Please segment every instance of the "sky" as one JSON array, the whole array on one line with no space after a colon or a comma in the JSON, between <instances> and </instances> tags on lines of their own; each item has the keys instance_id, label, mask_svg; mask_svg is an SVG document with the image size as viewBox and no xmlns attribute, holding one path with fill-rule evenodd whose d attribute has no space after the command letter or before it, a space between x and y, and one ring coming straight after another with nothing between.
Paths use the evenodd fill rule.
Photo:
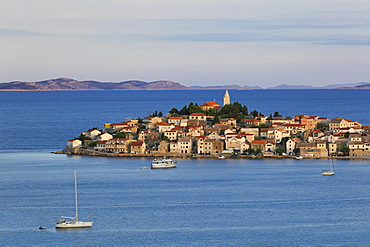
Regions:
<instances>
[{"instance_id":1,"label":"sky","mask_svg":"<svg viewBox=\"0 0 370 247\"><path fill-rule=\"evenodd\" d=\"M370 82L370 0L147 0L0 0L0 82L20 81L35 81L63 77L79 80L95 80L108 82L118 82L130 80L140 80L149 82L159 80L171 80L186 86L236 85L243 86L260 86L264 88L281 84L321 86L346 83Z\"/></svg>"}]
</instances>

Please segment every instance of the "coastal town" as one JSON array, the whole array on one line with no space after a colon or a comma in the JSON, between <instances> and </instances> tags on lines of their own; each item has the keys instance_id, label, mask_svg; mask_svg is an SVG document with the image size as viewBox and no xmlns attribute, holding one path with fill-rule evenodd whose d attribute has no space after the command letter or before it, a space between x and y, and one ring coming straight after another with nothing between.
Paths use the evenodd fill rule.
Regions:
<instances>
[{"instance_id":1,"label":"coastal town","mask_svg":"<svg viewBox=\"0 0 370 247\"><path fill-rule=\"evenodd\" d=\"M58 153L85 155L134 157L160 157L158 156L205 158L244 157L279 157L322 158L335 157L358 158L370 158L370 127L349 119L338 117L331 119L322 116L298 115L283 117L278 112L265 116L255 110L248 113L248 108L237 102L231 103L230 94L226 89L223 99L223 106L214 101L206 102L200 105L191 103L179 110L173 107L166 116L161 112L156 111L147 117L115 123L105 123L103 128L92 128L82 132L79 137L67 141L67 147Z\"/></svg>"}]
</instances>

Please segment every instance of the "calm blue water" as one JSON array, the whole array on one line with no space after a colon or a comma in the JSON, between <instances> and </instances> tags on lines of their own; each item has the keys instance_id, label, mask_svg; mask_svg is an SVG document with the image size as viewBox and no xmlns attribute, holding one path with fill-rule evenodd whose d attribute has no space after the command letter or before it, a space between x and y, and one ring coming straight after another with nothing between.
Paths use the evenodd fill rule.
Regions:
<instances>
[{"instance_id":1,"label":"calm blue water","mask_svg":"<svg viewBox=\"0 0 370 247\"><path fill-rule=\"evenodd\" d=\"M65 147L66 140L79 136L80 132L92 127L102 127L104 122L117 122L148 115L155 110L167 112L173 107L180 109L191 101L199 104L216 99L220 103L224 91L98 91L94 92L0 92L0 127L3 131L0 144L0 220L0 246L241 246L370 246L370 176L369 161L336 161L336 175L332 177L322 177L319 172L329 166L326 160L196 160L186 159L178 160L178 168L167 170L144 170L139 168L149 165L150 160L142 159L83 157L50 154ZM229 91L233 101L238 101L267 115L278 110L282 115L307 114L331 117L341 116L370 125L368 90L256 90L252 91ZM58 231L53 227L60 215L72 216L74 212L73 189L73 169L77 169L80 193L81 220L95 220L93 229L83 229ZM38 230L38 226L47 226L47 230Z\"/></svg>"},{"instance_id":2,"label":"calm blue water","mask_svg":"<svg viewBox=\"0 0 370 247\"><path fill-rule=\"evenodd\" d=\"M149 115L157 110L167 114L172 107L179 109L191 102L200 104L215 100L222 104L223 90L194 91L97 91L31 92L0 92L0 127L3 131L0 144L0 150L9 149L60 149L65 146L67 140L79 136L81 132L92 127L102 128L105 122L119 122ZM237 101L244 105L248 105L249 111L256 110L267 116L277 111L283 116L294 116L294 114L306 114L332 118L340 116L366 124L370 124L370 90L262 90L242 91L230 90L231 102Z\"/></svg>"}]
</instances>

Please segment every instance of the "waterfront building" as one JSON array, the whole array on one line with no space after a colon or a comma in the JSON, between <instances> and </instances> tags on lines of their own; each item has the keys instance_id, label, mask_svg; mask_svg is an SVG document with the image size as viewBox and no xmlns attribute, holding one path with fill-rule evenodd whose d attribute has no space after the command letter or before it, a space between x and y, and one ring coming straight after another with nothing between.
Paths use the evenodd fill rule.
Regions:
<instances>
[{"instance_id":1,"label":"waterfront building","mask_svg":"<svg viewBox=\"0 0 370 247\"><path fill-rule=\"evenodd\" d=\"M133 154L145 154L146 152L146 146L145 142L141 141L131 141L130 146L130 153Z\"/></svg>"},{"instance_id":2,"label":"waterfront building","mask_svg":"<svg viewBox=\"0 0 370 247\"><path fill-rule=\"evenodd\" d=\"M82 145L82 141L78 139L71 139L67 141L67 147L70 148L74 148L81 147Z\"/></svg>"},{"instance_id":3,"label":"waterfront building","mask_svg":"<svg viewBox=\"0 0 370 247\"><path fill-rule=\"evenodd\" d=\"M224 142L220 139L214 139L206 137L207 138L200 138L197 143L197 153L200 154L221 154L224 149Z\"/></svg>"}]
</instances>

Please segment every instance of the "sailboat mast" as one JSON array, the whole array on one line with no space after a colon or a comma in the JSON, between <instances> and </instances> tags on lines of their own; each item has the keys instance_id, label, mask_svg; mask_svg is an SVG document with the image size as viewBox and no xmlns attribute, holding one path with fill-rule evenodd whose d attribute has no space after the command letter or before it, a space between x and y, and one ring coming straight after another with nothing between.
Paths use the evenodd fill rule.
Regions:
<instances>
[{"instance_id":1,"label":"sailboat mast","mask_svg":"<svg viewBox=\"0 0 370 247\"><path fill-rule=\"evenodd\" d=\"M75 211L76 209L75 216L75 220L77 223L78 219L78 201L77 186L77 179L76 170L74 170L74 179L75 195Z\"/></svg>"}]
</instances>

